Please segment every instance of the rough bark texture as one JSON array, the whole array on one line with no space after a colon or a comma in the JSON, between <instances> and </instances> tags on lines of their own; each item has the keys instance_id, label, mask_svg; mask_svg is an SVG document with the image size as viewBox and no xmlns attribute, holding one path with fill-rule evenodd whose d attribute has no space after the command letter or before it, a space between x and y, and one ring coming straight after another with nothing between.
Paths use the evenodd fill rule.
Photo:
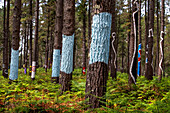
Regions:
<instances>
[{"instance_id":1,"label":"rough bark texture","mask_svg":"<svg viewBox=\"0 0 170 113\"><path fill-rule=\"evenodd\" d=\"M110 48L111 47L110 53L111 51L111 75L112 79L116 79L117 75L116 73L117 71L117 67L116 63L117 61L117 57L116 59L117 55L116 57L118 46L117 48L117 44L116 29L116 10L115 12L116 4L116 0L112 0L112 33L111 31L112 35L111 42ZM113 50L114 48L115 50L116 51ZM113 42L113 46L112 44Z\"/></svg>"},{"instance_id":2,"label":"rough bark texture","mask_svg":"<svg viewBox=\"0 0 170 113\"><path fill-rule=\"evenodd\" d=\"M74 34L75 28L74 29L75 23L75 0L64 0L63 5L64 5L63 22L63 32L62 30L63 35L70 36L72 36ZM63 72L61 72L61 76L59 80L59 82L62 86L61 88L62 92L64 92L68 90L70 90L72 75L72 73L68 74L67 74Z\"/></svg>"},{"instance_id":3,"label":"rough bark texture","mask_svg":"<svg viewBox=\"0 0 170 113\"><path fill-rule=\"evenodd\" d=\"M152 80L153 78L153 63L152 65L153 61L153 54L152 56L153 50L153 36L154 22L154 2L155 4L154 0L152 0L150 1L150 5L149 14L150 14L149 19L149 27L148 42L148 61L146 71L145 76L148 80Z\"/></svg>"},{"instance_id":4,"label":"rough bark texture","mask_svg":"<svg viewBox=\"0 0 170 113\"><path fill-rule=\"evenodd\" d=\"M32 15L33 17L32 12L32 0L30 0L30 4L29 2L30 8L29 6L30 10L29 8L30 18L29 22L30 28L30 37L29 50L29 75L31 75L32 67L32 25L33 27L32 22Z\"/></svg>"},{"instance_id":5,"label":"rough bark texture","mask_svg":"<svg viewBox=\"0 0 170 113\"><path fill-rule=\"evenodd\" d=\"M137 33L138 29L138 12L135 11L137 11L137 7L136 3L134 3L135 0L133 0L132 4L133 2L132 8L132 13L136 12L134 16L132 15L131 30L130 46L129 59L130 66L129 71L129 84L135 83L137 76L137 45L138 39L137 41L138 37L137 39L138 34L137 36L138 32ZM135 19L135 26L134 24L133 18L136 18ZM135 82L132 78L131 75L132 74L133 78L134 76ZM136 33L136 38L135 35L135 31ZM136 32L135 30L136 27Z\"/></svg>"},{"instance_id":6,"label":"rough bark texture","mask_svg":"<svg viewBox=\"0 0 170 113\"><path fill-rule=\"evenodd\" d=\"M46 10L48 10L48 20L47 18L48 22L47 34L46 41L46 54L45 59L46 57L45 66L45 70L47 73L48 64L48 60L49 62L48 58L49 54L48 56L49 49L49 45L48 47L49 43L48 42L50 30L49 31L50 25L50 21L49 17L50 19L50 14L49 13L50 13L49 9Z\"/></svg>"},{"instance_id":7,"label":"rough bark texture","mask_svg":"<svg viewBox=\"0 0 170 113\"><path fill-rule=\"evenodd\" d=\"M12 43L12 47L14 50L18 50L19 48L19 40L20 26L21 11L21 0L15 0L13 12L13 28Z\"/></svg>"},{"instance_id":8,"label":"rough bark texture","mask_svg":"<svg viewBox=\"0 0 170 113\"><path fill-rule=\"evenodd\" d=\"M56 0L56 15L55 26L55 30L54 45L54 49L59 49L60 50L60 54L61 54L62 40L62 36L63 22L63 0ZM56 81L54 82L59 83L59 77L52 77L51 80L52 82Z\"/></svg>"},{"instance_id":9,"label":"rough bark texture","mask_svg":"<svg viewBox=\"0 0 170 113\"><path fill-rule=\"evenodd\" d=\"M164 28L165 24L164 26L165 22L164 20L165 16L164 18L165 9L165 5L164 0L162 0L161 3L162 4L161 9L161 33L162 31L161 36L162 40L161 38L162 42L161 40L160 43L162 46L162 52L163 52L162 54L160 50L159 57L160 60L159 65L160 65L158 69L158 72L159 80L163 79L162 78L162 74L164 77L164 67L165 69L164 64ZM162 63L161 61L162 58ZM161 48L160 49L161 51Z\"/></svg>"},{"instance_id":10,"label":"rough bark texture","mask_svg":"<svg viewBox=\"0 0 170 113\"><path fill-rule=\"evenodd\" d=\"M96 63L89 64L87 73L86 84L86 94L85 98L89 100L87 104L90 105L89 108L97 108L102 106L100 105L104 105L105 107L105 104L100 101L104 101L105 102L106 100L104 96L105 96L106 89L106 85L108 76L108 65L106 63L102 62L94 62ZM106 12L111 13L111 0L93 0L93 14L97 14L101 12ZM102 99L100 98L99 100L99 97L102 97Z\"/></svg>"},{"instance_id":11,"label":"rough bark texture","mask_svg":"<svg viewBox=\"0 0 170 113\"><path fill-rule=\"evenodd\" d=\"M23 46L23 37L22 35L21 44L21 55L20 64L19 68L22 68L22 58L23 54L22 56Z\"/></svg>"},{"instance_id":12,"label":"rough bark texture","mask_svg":"<svg viewBox=\"0 0 170 113\"><path fill-rule=\"evenodd\" d=\"M33 49L33 61L37 62L36 63L37 65L38 59L37 60L38 52L38 32L39 18L39 0L36 0L36 4L35 15L35 35ZM35 71L37 66L36 64ZM33 81L35 78L32 78Z\"/></svg>"},{"instance_id":13,"label":"rough bark texture","mask_svg":"<svg viewBox=\"0 0 170 113\"><path fill-rule=\"evenodd\" d=\"M85 98L90 100L86 103L90 105L90 108L97 108L105 104L101 102L101 101L105 102L106 100L104 96L106 91L106 85L108 77L108 68L107 64L106 64L102 62L98 62L94 63L88 66L88 69L86 81L86 91L85 89L86 94ZM101 97L104 99L99 99L99 97Z\"/></svg>"},{"instance_id":14,"label":"rough bark texture","mask_svg":"<svg viewBox=\"0 0 170 113\"><path fill-rule=\"evenodd\" d=\"M4 35L3 40L3 71L2 75L6 78L5 73L5 52L6 54L5 50L5 46L6 32L6 0L4 0L4 9L3 22L3 37Z\"/></svg>"},{"instance_id":15,"label":"rough bark texture","mask_svg":"<svg viewBox=\"0 0 170 113\"><path fill-rule=\"evenodd\" d=\"M84 3L83 6L83 63L82 68L83 66L82 71L83 73L85 74L85 71L84 73L83 71L87 70L86 69L86 7L85 0L82 2Z\"/></svg>"},{"instance_id":16,"label":"rough bark texture","mask_svg":"<svg viewBox=\"0 0 170 113\"><path fill-rule=\"evenodd\" d=\"M88 49L90 52L90 48L91 36L91 0L89 0L89 4L88 17Z\"/></svg>"},{"instance_id":17,"label":"rough bark texture","mask_svg":"<svg viewBox=\"0 0 170 113\"><path fill-rule=\"evenodd\" d=\"M26 53L25 57L26 55L25 62L25 69L26 69L25 73L27 74L27 67L28 61L27 63L28 59L28 41L29 31L29 27L27 25L27 28L26 33L27 31L26 40Z\"/></svg>"},{"instance_id":18,"label":"rough bark texture","mask_svg":"<svg viewBox=\"0 0 170 113\"><path fill-rule=\"evenodd\" d=\"M139 7L138 20L138 26L139 40L139 44L143 43L142 42L141 33L141 0L139 0ZM142 66L140 61L140 65L139 74L138 76L142 75L141 74L141 66Z\"/></svg>"}]
</instances>

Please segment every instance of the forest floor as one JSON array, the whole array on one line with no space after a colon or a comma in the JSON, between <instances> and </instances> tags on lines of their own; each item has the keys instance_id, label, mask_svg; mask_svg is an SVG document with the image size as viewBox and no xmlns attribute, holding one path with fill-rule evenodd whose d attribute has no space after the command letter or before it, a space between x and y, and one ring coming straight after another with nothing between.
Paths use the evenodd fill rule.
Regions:
<instances>
[{"instance_id":1,"label":"forest floor","mask_svg":"<svg viewBox=\"0 0 170 113\"><path fill-rule=\"evenodd\" d=\"M86 102L85 98L85 86L86 76L81 74L81 69L76 69L73 73L72 87L71 91L66 92L62 95L60 95L59 86L58 84L51 83L51 69L46 73L44 68L38 68L36 76L35 81L31 81L30 76L24 74L24 69L19 69L19 74L18 83L13 82L10 86L8 83L8 80L2 77L2 72L0 72L0 112L4 112L6 113L10 112L19 113L21 112L26 113L38 112L43 113L52 113L61 112L70 113L75 112L73 113L85 112L89 113L93 112L96 113L100 112L105 113L105 112L112 113L120 113L118 112L129 113L133 112L136 113L170 113L170 77L164 78L159 82L156 77L151 81L146 80L144 76L138 77L137 84L133 86L131 91L128 85L128 74L118 72L117 81L113 81L110 76L107 83L107 92L105 96L106 98L106 106L99 108L95 109L83 110L88 106L84 103Z\"/></svg>"}]
</instances>

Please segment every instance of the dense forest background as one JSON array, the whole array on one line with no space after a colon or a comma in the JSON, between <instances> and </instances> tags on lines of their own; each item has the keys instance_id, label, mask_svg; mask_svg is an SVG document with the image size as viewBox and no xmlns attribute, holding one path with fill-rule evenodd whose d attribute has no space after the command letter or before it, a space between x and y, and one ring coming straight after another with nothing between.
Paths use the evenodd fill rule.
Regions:
<instances>
[{"instance_id":1,"label":"dense forest background","mask_svg":"<svg viewBox=\"0 0 170 113\"><path fill-rule=\"evenodd\" d=\"M52 52L54 36L55 12L55 0L50 0L47 7L47 1L45 0L41 0L40 3L39 32L38 49L39 47L38 55L39 53L38 63L41 68L44 64L45 65L46 43L47 31L48 25L48 21L50 21L49 36L49 44L48 42L49 48L49 60L50 60L52 56ZM129 11L130 6L127 0L123 0L121 1L117 1L116 4L116 16L117 20L116 22L116 26L118 37L118 54L117 58L118 64L118 71L127 72L127 65L128 51L127 45L129 28L130 23L129 19L129 15L131 15ZM86 5L85 9L83 7L83 3L80 1L76 1L76 12L75 17L76 15L75 24L76 22L75 31L75 67L77 68L82 67L83 57L83 10L86 10L85 12L86 14L86 20L88 20L88 9L89 11L88 1L86 1ZM29 35L27 32L25 35L25 30L27 29L29 25L28 20L30 19L29 12L29 2L26 0L22 0L22 14L21 23L20 44L20 52L19 56L21 61L21 56L23 61L20 63L20 67L23 67L24 59L24 47L25 41L24 37L28 34L28 44L29 42ZM169 1L165 0L165 35L165 43L164 47L165 57L165 69L166 75L169 75L170 71L169 67L170 63L169 64L170 60L169 54L170 56L169 48L170 26L169 21L170 23L169 10ZM146 1L142 0L141 5L142 10L141 11L141 15L142 47L142 65L141 70L142 68L142 74L144 74L145 54L145 17L145 2ZM154 34L154 50L153 61L154 67L155 67L157 47L157 18L156 11L159 10L158 12L159 16L159 26L161 26L160 21L160 8L157 8L157 2L155 2ZM3 44L2 46L3 36L3 6L0 10L0 44L0 53L1 57L0 62L0 66L2 69L2 50ZM9 28L11 32L12 30L12 22L13 8L14 0L11 0L10 15L10 26ZM87 44L86 54L88 54L89 47L88 27L86 27L86 46ZM33 13L33 39L35 31L34 33L35 22L34 18L35 14ZM33 0L33 12L36 12L35 11L35 1ZM12 34L10 31L9 43L11 42ZM86 25L88 25L88 21L86 21ZM158 0L159 4L159 6L161 2ZM1 1L1 6L3 5ZM50 9L49 13L48 11L48 9ZM48 19L48 14L49 14L49 18ZM51 62L53 61L48 61Z\"/></svg>"}]
</instances>

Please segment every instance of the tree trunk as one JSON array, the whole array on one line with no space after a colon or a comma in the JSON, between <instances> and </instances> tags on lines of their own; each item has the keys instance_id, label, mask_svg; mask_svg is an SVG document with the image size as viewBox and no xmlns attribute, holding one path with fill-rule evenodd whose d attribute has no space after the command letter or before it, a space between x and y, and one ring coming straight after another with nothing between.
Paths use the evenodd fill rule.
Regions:
<instances>
[{"instance_id":1,"label":"tree trunk","mask_svg":"<svg viewBox=\"0 0 170 113\"><path fill-rule=\"evenodd\" d=\"M21 0L15 0L14 4L13 15L13 27L12 42L12 47L11 58L10 71L9 80L13 80L12 81L17 79L18 77L18 72L19 56L19 41L20 37L19 39L20 27L21 11Z\"/></svg>"},{"instance_id":2,"label":"tree trunk","mask_svg":"<svg viewBox=\"0 0 170 113\"><path fill-rule=\"evenodd\" d=\"M112 0L112 7L113 5L112 12L112 30L111 34L112 32L111 45L111 51L110 49L111 55L111 75L112 79L116 79L117 75L116 73L117 71L117 64L116 66L117 58L117 47L118 49L117 44L116 29L117 28L116 25L116 10L115 12L116 4L116 0Z\"/></svg>"},{"instance_id":3,"label":"tree trunk","mask_svg":"<svg viewBox=\"0 0 170 113\"><path fill-rule=\"evenodd\" d=\"M163 73L164 75L164 67L165 69L164 64L164 23L165 25L164 17L165 19L164 15L165 9L165 5L164 0L161 0L161 5L162 3L161 10L161 28L160 43L160 48L159 59L160 59L158 71L159 80L163 79L162 78L162 74L164 77Z\"/></svg>"},{"instance_id":4,"label":"tree trunk","mask_svg":"<svg viewBox=\"0 0 170 113\"><path fill-rule=\"evenodd\" d=\"M38 52L38 46L37 48L38 44L38 32L39 18L39 0L36 0L36 4L35 17L35 35L34 40L33 53L33 57L32 68L32 72L31 79L34 80L35 78L36 64L38 60L37 58Z\"/></svg>"},{"instance_id":5,"label":"tree trunk","mask_svg":"<svg viewBox=\"0 0 170 113\"><path fill-rule=\"evenodd\" d=\"M23 37L22 35L21 44L21 55L20 64L19 68L22 68L22 59L23 55L22 57L23 45Z\"/></svg>"},{"instance_id":6,"label":"tree trunk","mask_svg":"<svg viewBox=\"0 0 170 113\"><path fill-rule=\"evenodd\" d=\"M25 64L25 74L27 74L27 70L28 58L28 48L29 50L28 46L28 42L29 30L29 26L27 26L27 28L26 33L27 31L26 40L26 57L25 61L26 59Z\"/></svg>"},{"instance_id":7,"label":"tree trunk","mask_svg":"<svg viewBox=\"0 0 170 113\"><path fill-rule=\"evenodd\" d=\"M83 66L82 64L83 69L82 70L84 76L86 72L86 3L85 5L86 1L84 0L83 1Z\"/></svg>"},{"instance_id":8,"label":"tree trunk","mask_svg":"<svg viewBox=\"0 0 170 113\"><path fill-rule=\"evenodd\" d=\"M133 0L132 8L133 16L132 14L131 31L130 45L129 60L130 65L129 72L129 85L133 84L132 83L136 84L137 72L137 47L138 37L137 39L138 33L138 11L137 7L138 3Z\"/></svg>"},{"instance_id":9,"label":"tree trunk","mask_svg":"<svg viewBox=\"0 0 170 113\"><path fill-rule=\"evenodd\" d=\"M30 24L29 22L30 28L30 37L29 50L29 75L31 75L32 69L32 30L33 32L32 28L33 24L32 26L32 17L33 19L32 15L33 17L32 12L32 0L30 0L30 4L29 2L30 6L29 12L30 10L29 15L30 13L30 21L29 19Z\"/></svg>"},{"instance_id":10,"label":"tree trunk","mask_svg":"<svg viewBox=\"0 0 170 113\"><path fill-rule=\"evenodd\" d=\"M46 41L46 54L45 59L46 57L45 66L45 71L47 72L48 65L48 61L50 60L48 60L49 46L48 40L49 38L49 34L50 30L49 32L50 24L50 13L49 15L50 12L48 8L47 11L48 9L48 20L47 18L48 22L47 34Z\"/></svg>"},{"instance_id":11,"label":"tree trunk","mask_svg":"<svg viewBox=\"0 0 170 113\"><path fill-rule=\"evenodd\" d=\"M152 80L153 78L153 36L154 22L154 0L152 0L150 1L150 5L149 14L150 14L149 19L149 28L148 43L148 59L146 71L145 76L148 80Z\"/></svg>"},{"instance_id":12,"label":"tree trunk","mask_svg":"<svg viewBox=\"0 0 170 113\"><path fill-rule=\"evenodd\" d=\"M73 66L73 53L74 41L74 37L75 27L74 29L75 23L75 0L64 0L63 5L64 3L64 9L63 22L63 26L62 47L62 51L61 66L61 70L60 68L61 73L61 77L59 81L62 87L61 88L62 92L70 90L72 76Z\"/></svg>"},{"instance_id":13,"label":"tree trunk","mask_svg":"<svg viewBox=\"0 0 170 113\"><path fill-rule=\"evenodd\" d=\"M142 45L141 32L141 0L139 0L139 7L138 20L138 28L139 38L138 51L138 64L137 75L140 76L141 74L141 51L142 47L141 49Z\"/></svg>"},{"instance_id":14,"label":"tree trunk","mask_svg":"<svg viewBox=\"0 0 170 113\"><path fill-rule=\"evenodd\" d=\"M6 79L8 76L7 77L5 73L6 69L5 71L6 64L5 53L6 55L5 47L6 47L5 43L6 37L6 0L4 0L4 9L3 22L3 36L4 34L3 43L3 70L2 74Z\"/></svg>"},{"instance_id":15,"label":"tree trunk","mask_svg":"<svg viewBox=\"0 0 170 113\"><path fill-rule=\"evenodd\" d=\"M87 73L86 84L86 88L85 93L86 91L85 99L89 99L89 102L87 103L89 106L89 108L96 108L106 104L102 103L106 101L105 97L106 90L106 86L108 75L108 66L109 52L110 44L111 24L112 20L111 9L111 0L93 0L93 15L92 34L92 38L90 50L90 59ZM103 98L104 99L99 99L99 98Z\"/></svg>"},{"instance_id":16,"label":"tree trunk","mask_svg":"<svg viewBox=\"0 0 170 113\"><path fill-rule=\"evenodd\" d=\"M56 12L55 27L55 32L54 43L53 58L52 70L52 74L51 81L54 82L59 83L60 67L61 50L62 45L61 41L62 43L62 37L63 21L63 0L57 0L56 3Z\"/></svg>"}]
</instances>

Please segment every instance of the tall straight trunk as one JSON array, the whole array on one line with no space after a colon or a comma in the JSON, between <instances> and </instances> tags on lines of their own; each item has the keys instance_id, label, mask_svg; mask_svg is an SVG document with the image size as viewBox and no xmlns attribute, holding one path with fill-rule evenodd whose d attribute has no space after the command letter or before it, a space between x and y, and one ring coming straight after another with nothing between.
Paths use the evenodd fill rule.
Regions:
<instances>
[{"instance_id":1,"label":"tall straight trunk","mask_svg":"<svg viewBox=\"0 0 170 113\"><path fill-rule=\"evenodd\" d=\"M55 28L51 27L51 35L50 33L51 37L51 44L50 48L51 46L50 59L50 69L52 67L53 55L53 48L54 42L53 31L54 33L53 29Z\"/></svg>"},{"instance_id":2,"label":"tall straight trunk","mask_svg":"<svg viewBox=\"0 0 170 113\"><path fill-rule=\"evenodd\" d=\"M130 65L129 72L129 85L133 84L132 83L136 84L137 72L137 49L138 37L137 39L138 33L138 3L134 0L133 0L132 9L132 17L131 28L131 32L130 45L129 60Z\"/></svg>"},{"instance_id":3,"label":"tall straight trunk","mask_svg":"<svg viewBox=\"0 0 170 113\"><path fill-rule=\"evenodd\" d=\"M36 4L35 15L35 35L34 40L33 53L33 57L32 68L32 72L31 79L34 80L35 78L35 74L36 68L37 64L36 66L38 59L37 60L38 52L38 46L37 48L38 44L38 32L39 18L39 0L36 0Z\"/></svg>"},{"instance_id":4,"label":"tall straight trunk","mask_svg":"<svg viewBox=\"0 0 170 113\"><path fill-rule=\"evenodd\" d=\"M92 33L92 38L90 50L90 57L88 69L87 74L86 83L86 87L85 91L86 93L85 98L89 100L87 103L89 106L89 108L96 108L106 104L102 103L106 101L105 97L106 91L106 86L108 75L108 63L109 55L110 43L111 25L112 21L111 6L111 0L101 0L99 1L93 0L93 14Z\"/></svg>"},{"instance_id":5,"label":"tall straight trunk","mask_svg":"<svg viewBox=\"0 0 170 113\"><path fill-rule=\"evenodd\" d=\"M127 72L129 75L129 64L130 66L129 59L129 53L130 39L130 35L131 29L131 25L130 23L128 26L129 33L128 31L128 48L127 46L128 50L128 56L127 60L128 58L127 65ZM129 14L129 22L131 23L131 0L128 0L129 8L129 12L128 10Z\"/></svg>"},{"instance_id":6,"label":"tall straight trunk","mask_svg":"<svg viewBox=\"0 0 170 113\"><path fill-rule=\"evenodd\" d=\"M25 74L27 74L27 70L28 58L28 42L29 30L29 26L27 26L27 28L26 33L27 31L26 40L26 53L25 66Z\"/></svg>"},{"instance_id":7,"label":"tall straight trunk","mask_svg":"<svg viewBox=\"0 0 170 113\"><path fill-rule=\"evenodd\" d=\"M13 15L13 27L12 42L12 47L11 58L10 71L9 80L12 81L17 79L18 77L18 72L19 56L19 42L20 36L19 38L20 28L21 10L21 0L15 0L14 4Z\"/></svg>"},{"instance_id":8,"label":"tall straight trunk","mask_svg":"<svg viewBox=\"0 0 170 113\"><path fill-rule=\"evenodd\" d=\"M118 50L117 44L116 29L117 28L116 25L116 10L115 12L116 4L116 0L112 0L112 29L111 27L112 32L111 30L112 35L111 42L111 51L110 49L111 55L111 75L112 79L116 79L117 75L116 73L117 71L117 64L116 66L117 58L117 48Z\"/></svg>"},{"instance_id":9,"label":"tall straight trunk","mask_svg":"<svg viewBox=\"0 0 170 113\"><path fill-rule=\"evenodd\" d=\"M147 1L145 0L145 76L146 74L147 67L148 61L148 35L149 25L148 27L149 23L149 15L150 17L149 12L149 0L148 0L148 4L147 5ZM146 8L148 5L148 9L146 12ZM148 12L147 13L147 11L148 11ZM146 15L147 15L147 16L146 17Z\"/></svg>"},{"instance_id":10,"label":"tall straight trunk","mask_svg":"<svg viewBox=\"0 0 170 113\"><path fill-rule=\"evenodd\" d=\"M90 52L90 48L91 36L91 6L92 0L89 0L89 4L88 17L88 49Z\"/></svg>"},{"instance_id":11,"label":"tall straight trunk","mask_svg":"<svg viewBox=\"0 0 170 113\"><path fill-rule=\"evenodd\" d=\"M164 77L164 68L165 70L164 63L164 30L165 20L164 22L165 15L164 17L165 9L165 5L164 0L161 0L161 5L162 3L161 10L161 28L160 43L160 48L159 59L160 59L158 71L159 80L163 79L162 78L162 74Z\"/></svg>"},{"instance_id":12,"label":"tall straight trunk","mask_svg":"<svg viewBox=\"0 0 170 113\"><path fill-rule=\"evenodd\" d=\"M5 73L6 62L4 61L6 61L5 58L5 52L6 54L5 50L5 46L6 32L6 0L4 0L4 9L3 22L3 37L4 35L3 40L3 73L2 74L6 79L7 77Z\"/></svg>"},{"instance_id":13,"label":"tall straight trunk","mask_svg":"<svg viewBox=\"0 0 170 113\"><path fill-rule=\"evenodd\" d=\"M33 17L32 12L32 0L30 0L29 6L30 4L29 10L30 18L29 22L30 28L29 26L30 30L30 36L29 49L29 75L31 75L32 69L32 30L33 32L32 27L33 27L32 22L32 15Z\"/></svg>"},{"instance_id":14,"label":"tall straight trunk","mask_svg":"<svg viewBox=\"0 0 170 113\"><path fill-rule=\"evenodd\" d=\"M157 17L157 45L156 56L155 65L154 69L155 67L154 71L156 75L158 75L159 61L159 41L160 37L159 39L160 35L159 24L159 9L160 5L159 0L157 0L157 9L156 13Z\"/></svg>"},{"instance_id":15,"label":"tall straight trunk","mask_svg":"<svg viewBox=\"0 0 170 113\"><path fill-rule=\"evenodd\" d=\"M83 63L82 67L83 67L82 71L85 76L86 70L86 6L85 2L86 4L85 0L83 0L83 4L84 2L83 7Z\"/></svg>"},{"instance_id":16,"label":"tall straight trunk","mask_svg":"<svg viewBox=\"0 0 170 113\"><path fill-rule=\"evenodd\" d=\"M26 20L24 23L24 63L23 61L24 67L23 65L25 71L25 67L26 55L26 34L27 36L26 29L27 29L26 26Z\"/></svg>"},{"instance_id":17,"label":"tall straight trunk","mask_svg":"<svg viewBox=\"0 0 170 113\"><path fill-rule=\"evenodd\" d=\"M141 53L142 45L141 32L141 0L139 0L139 7L138 20L138 28L139 38L138 51L138 64L137 75L140 76L141 74Z\"/></svg>"},{"instance_id":18,"label":"tall straight trunk","mask_svg":"<svg viewBox=\"0 0 170 113\"><path fill-rule=\"evenodd\" d=\"M74 37L75 27L74 29L75 23L75 0L64 0L63 5L64 3L64 7L63 24L63 29L62 34L63 32L62 41L62 51L61 66L61 70L60 68L61 73L61 77L59 81L60 85L61 83L61 88L62 92L70 90L71 86L72 75L73 67L73 55L74 41Z\"/></svg>"},{"instance_id":19,"label":"tall straight trunk","mask_svg":"<svg viewBox=\"0 0 170 113\"><path fill-rule=\"evenodd\" d=\"M148 58L147 67L145 71L146 71L145 76L148 80L152 80L153 78L153 36L154 22L154 2L155 4L154 0L150 0L150 3L149 16L150 14L149 19L149 27L148 42Z\"/></svg>"},{"instance_id":20,"label":"tall straight trunk","mask_svg":"<svg viewBox=\"0 0 170 113\"><path fill-rule=\"evenodd\" d=\"M122 48L121 46L122 50L121 49L122 52L121 54L122 58L121 60L123 61L121 61L122 65L121 69L121 73L124 73L124 54L125 56L124 51L124 40L122 40ZM124 38L124 35L123 36Z\"/></svg>"},{"instance_id":21,"label":"tall straight trunk","mask_svg":"<svg viewBox=\"0 0 170 113\"><path fill-rule=\"evenodd\" d=\"M45 64L45 70L47 73L48 64L49 59L48 61L49 46L49 42L48 44L49 37L49 35L50 29L49 31L50 27L50 18L49 20L50 16L49 13L50 13L49 9L47 9L48 11L48 20L47 18L48 24L47 31L46 44L46 54L45 59L46 57Z\"/></svg>"},{"instance_id":22,"label":"tall straight trunk","mask_svg":"<svg viewBox=\"0 0 170 113\"><path fill-rule=\"evenodd\" d=\"M62 35L63 23L63 0L57 0L56 9L56 13L55 26L54 43L53 58L52 70L52 74L51 81L54 82L59 83L60 67L61 52L62 42L61 44L62 39Z\"/></svg>"}]
</instances>

